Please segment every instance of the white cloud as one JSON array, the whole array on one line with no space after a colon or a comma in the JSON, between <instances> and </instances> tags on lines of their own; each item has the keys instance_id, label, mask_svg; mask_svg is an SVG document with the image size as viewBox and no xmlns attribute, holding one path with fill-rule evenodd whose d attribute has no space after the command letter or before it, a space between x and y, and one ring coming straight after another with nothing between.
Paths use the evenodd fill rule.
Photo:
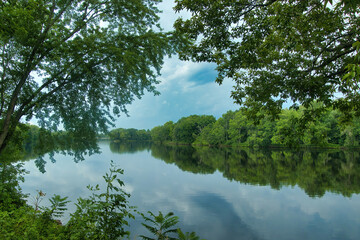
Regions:
<instances>
[{"instance_id":1,"label":"white cloud","mask_svg":"<svg viewBox=\"0 0 360 240\"><path fill-rule=\"evenodd\" d=\"M176 55L171 58L166 58L159 78L160 84L156 86L162 95L154 97L152 93L147 93L140 99L135 100L132 104L128 106L130 117L123 116L118 119L115 127L145 129L150 129L156 126L161 125L170 120L175 122L182 117L185 117L194 114L203 115L201 114L213 115L218 118L229 110L237 109L238 105L233 104L233 100L229 97L232 87L232 81L225 81L220 87L215 81L216 78L215 65L207 63L198 63L187 61L180 61ZM174 1L165 1L158 6L164 12L160 15L161 19L161 23L166 31L171 30L174 22L180 16L187 18L190 13L175 14L172 8L175 6Z\"/></svg>"},{"instance_id":2,"label":"white cloud","mask_svg":"<svg viewBox=\"0 0 360 240\"><path fill-rule=\"evenodd\" d=\"M130 118L124 116L119 118L115 127L145 129L150 129L156 126L161 125L170 120L175 122L182 117L185 117L194 114L203 115L201 114L213 115L218 118L229 110L234 110L238 108L230 97L233 83L231 80L225 80L222 85L215 84L216 73L212 64L204 63L184 62L174 58L167 58L159 78L161 82L156 88L161 92L160 96L154 96L150 93L146 93L141 99L136 100L128 107Z\"/></svg>"}]
</instances>

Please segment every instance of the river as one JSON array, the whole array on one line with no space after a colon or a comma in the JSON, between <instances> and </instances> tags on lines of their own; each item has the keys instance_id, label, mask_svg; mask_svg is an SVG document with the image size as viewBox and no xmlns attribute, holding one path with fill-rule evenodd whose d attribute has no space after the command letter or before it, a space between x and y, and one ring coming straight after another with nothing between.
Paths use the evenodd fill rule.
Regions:
<instances>
[{"instance_id":1,"label":"river","mask_svg":"<svg viewBox=\"0 0 360 240\"><path fill-rule=\"evenodd\" d=\"M68 197L73 202L68 205L68 211L62 219L63 223L69 219L69 215L75 208L76 199L90 194L85 186L99 184L104 187L102 176L109 170L111 159L119 167L125 170L121 178L125 183L125 190L131 194L130 205L137 206L137 210L145 213L149 210L155 213L161 212L174 212L180 219L179 227L188 232L194 231L202 238L210 240L215 239L287 239L360 239L360 155L358 151L346 152L334 150L328 151L306 151L243 149L221 149L166 146L146 144L111 144L107 142L99 142L101 153L88 156L82 162L74 162L71 155L55 154L53 162L47 154L41 164L35 160L26 161L24 167L30 172L25 177L25 182L21 184L24 193L30 193L28 201L31 205L38 189L47 194L41 205L48 205L47 199L54 194ZM142 218L136 214L136 220L130 222L131 239L138 239L139 234L152 236L141 226ZM43 174L39 169L39 164L45 169Z\"/></svg>"}]
</instances>

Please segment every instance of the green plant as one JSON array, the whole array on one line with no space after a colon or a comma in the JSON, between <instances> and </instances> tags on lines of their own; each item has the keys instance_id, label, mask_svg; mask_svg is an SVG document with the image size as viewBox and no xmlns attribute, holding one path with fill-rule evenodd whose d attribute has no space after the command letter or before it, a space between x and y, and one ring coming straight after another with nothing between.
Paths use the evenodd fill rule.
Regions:
<instances>
[{"instance_id":1,"label":"green plant","mask_svg":"<svg viewBox=\"0 0 360 240\"><path fill-rule=\"evenodd\" d=\"M193 232L189 233L189 232L184 233L180 230L182 229L178 229L177 231L178 235L178 239L181 240L200 240L200 238L195 234L197 233Z\"/></svg>"},{"instance_id":2,"label":"green plant","mask_svg":"<svg viewBox=\"0 0 360 240\"><path fill-rule=\"evenodd\" d=\"M19 163L20 164L12 164L0 162L0 210L4 210L9 211L14 208L17 208L25 204L25 199L28 195L23 194L20 187L19 183L24 181L24 176L27 172L23 168L23 164Z\"/></svg>"},{"instance_id":3,"label":"green plant","mask_svg":"<svg viewBox=\"0 0 360 240\"><path fill-rule=\"evenodd\" d=\"M49 199L51 200L49 200L51 204L50 208L44 208L44 212L48 213L52 218L60 218L67 209L65 205L71 201L67 201L67 197L62 198L60 195L54 194L54 196Z\"/></svg>"},{"instance_id":4,"label":"green plant","mask_svg":"<svg viewBox=\"0 0 360 240\"><path fill-rule=\"evenodd\" d=\"M27 205L24 200L22 203L17 202L15 205L12 201L5 202L3 208L0 212L0 239L66 239L64 233L64 228L59 220L55 220L55 218L61 217L63 213L67 210L66 205L68 202L67 197L63 198L58 195L54 195L50 200L50 207L41 207L40 204L46 194L39 190L38 193L34 199L34 206ZM16 194L9 198L12 199L17 196Z\"/></svg>"},{"instance_id":5,"label":"green plant","mask_svg":"<svg viewBox=\"0 0 360 240\"><path fill-rule=\"evenodd\" d=\"M131 196L123 190L124 183L118 178L118 174L123 174L123 170L115 167L112 161L111 163L110 173L106 173L103 177L106 183L106 190L102 193L96 193L101 190L98 184L94 187L88 185L88 189L93 192L91 196L87 198L79 198L76 205L77 209L74 214L71 215L71 218L67 226L68 231L72 239L119 239L130 234L124 227L128 225L127 218L135 218L131 212L133 207L129 206L127 198Z\"/></svg>"},{"instance_id":6,"label":"green plant","mask_svg":"<svg viewBox=\"0 0 360 240\"><path fill-rule=\"evenodd\" d=\"M178 217L173 215L175 214L171 212L170 212L164 216L160 211L158 216L155 215L150 211L147 212L150 214L150 218L142 214L143 217L146 222L149 222L153 225L151 225L143 223L141 224L148 229L152 234L156 236L156 238L152 238L144 236L145 235L140 235L141 238L147 240L151 240L158 239L158 240L177 239L168 235L178 232L177 231L177 228L173 228L178 222Z\"/></svg>"},{"instance_id":7,"label":"green plant","mask_svg":"<svg viewBox=\"0 0 360 240\"><path fill-rule=\"evenodd\" d=\"M157 216L150 211L148 211L151 217L148 217L143 214L141 214L145 221L146 222L150 222L151 225L143 223L141 224L147 229L156 237L154 238L149 237L142 235L140 235L141 238L147 240L199 240L199 238L195 232L188 233L190 232L183 233L181 229L174 226L180 221L178 217L173 214L175 213L170 212L164 216L161 211Z\"/></svg>"}]
</instances>

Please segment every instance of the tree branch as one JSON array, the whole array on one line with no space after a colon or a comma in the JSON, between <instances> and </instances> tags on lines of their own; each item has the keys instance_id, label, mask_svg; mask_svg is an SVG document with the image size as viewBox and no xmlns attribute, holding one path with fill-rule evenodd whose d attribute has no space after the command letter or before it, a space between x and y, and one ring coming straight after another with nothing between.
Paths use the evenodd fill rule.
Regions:
<instances>
[{"instance_id":1,"label":"tree branch","mask_svg":"<svg viewBox=\"0 0 360 240\"><path fill-rule=\"evenodd\" d=\"M355 51L357 49L353 48L333 56L330 58L325 60L319 65L318 66L314 66L310 71L312 70L319 69L320 69L326 66L337 59L343 56Z\"/></svg>"},{"instance_id":2,"label":"tree branch","mask_svg":"<svg viewBox=\"0 0 360 240\"><path fill-rule=\"evenodd\" d=\"M16 114L16 117L19 121L20 119L20 118L29 112L33 107L42 102L47 98L53 94L55 92L59 90L67 84L71 82L69 78L68 79L63 81L56 87L50 91L44 94L39 98L35 101L26 105L22 105L19 109Z\"/></svg>"},{"instance_id":3,"label":"tree branch","mask_svg":"<svg viewBox=\"0 0 360 240\"><path fill-rule=\"evenodd\" d=\"M58 80L61 75L62 74L66 71L69 71L69 69L65 67L63 69L57 73L50 78L44 83L34 92L33 92L31 96L24 101L20 107L20 109L23 109L35 99L41 92L41 91L47 87L52 83L53 83ZM74 69L75 69L82 63L79 63L72 67ZM74 62L73 60L69 65L70 66L72 66Z\"/></svg>"}]
</instances>

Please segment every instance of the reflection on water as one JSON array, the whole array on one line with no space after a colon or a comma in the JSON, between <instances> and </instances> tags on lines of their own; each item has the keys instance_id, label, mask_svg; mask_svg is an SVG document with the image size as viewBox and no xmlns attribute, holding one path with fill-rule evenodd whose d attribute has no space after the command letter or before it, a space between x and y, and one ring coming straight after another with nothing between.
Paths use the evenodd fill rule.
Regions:
<instances>
[{"instance_id":1,"label":"reflection on water","mask_svg":"<svg viewBox=\"0 0 360 240\"><path fill-rule=\"evenodd\" d=\"M350 196L354 193L360 193L360 151L354 151L320 150L304 151L259 149L205 148L193 148L189 146L169 146L143 143L138 145L136 143L118 144L111 143L110 146L111 151L115 153L123 153L147 150L151 150L151 155L168 163L175 163L181 170L195 173L208 174L212 174L216 171L221 172L225 178L242 183L265 186L269 185L274 189L279 189L283 186L298 186L303 189L310 197L321 197L328 191L341 194L345 196Z\"/></svg>"},{"instance_id":2,"label":"reflection on water","mask_svg":"<svg viewBox=\"0 0 360 240\"><path fill-rule=\"evenodd\" d=\"M211 235L216 236L216 235L221 236L222 239L232 239L237 238L234 236L241 236L241 239L260 239L255 231L254 231L237 215L233 205L229 202L223 197L213 193L205 192L200 192L198 195L190 197L190 201L193 206L203 212L203 215L207 215L210 219L213 218L210 222L217 222L210 227L208 224L199 226L198 229L201 232L212 232ZM223 221L215 221L220 219Z\"/></svg>"},{"instance_id":3,"label":"reflection on water","mask_svg":"<svg viewBox=\"0 0 360 240\"><path fill-rule=\"evenodd\" d=\"M125 154L126 153L134 153L142 151L148 151L151 149L151 145L153 145L149 142L140 142L128 141L130 142L119 143L109 142L110 150L115 153Z\"/></svg>"},{"instance_id":4,"label":"reflection on water","mask_svg":"<svg viewBox=\"0 0 360 240\"><path fill-rule=\"evenodd\" d=\"M26 193L41 189L50 196L54 193L69 197L73 202L76 198L87 194L85 187L89 184L94 185L102 181L101 177L108 169L110 160L114 160L116 164L125 170L123 178L127 191L131 194L130 203L138 207L138 211L172 211L180 217L183 231L196 231L202 238L211 239L360 239L360 186L360 165L359 152L327 151L304 151L298 152L286 150L218 149L167 146L144 143L111 144L101 141L100 146L102 153L90 156L85 160L76 164L70 156L55 155L56 163L47 160L46 173L42 175L31 160L24 166L31 171L22 187ZM138 220L131 223L131 229L135 236L146 233Z\"/></svg>"}]
</instances>

